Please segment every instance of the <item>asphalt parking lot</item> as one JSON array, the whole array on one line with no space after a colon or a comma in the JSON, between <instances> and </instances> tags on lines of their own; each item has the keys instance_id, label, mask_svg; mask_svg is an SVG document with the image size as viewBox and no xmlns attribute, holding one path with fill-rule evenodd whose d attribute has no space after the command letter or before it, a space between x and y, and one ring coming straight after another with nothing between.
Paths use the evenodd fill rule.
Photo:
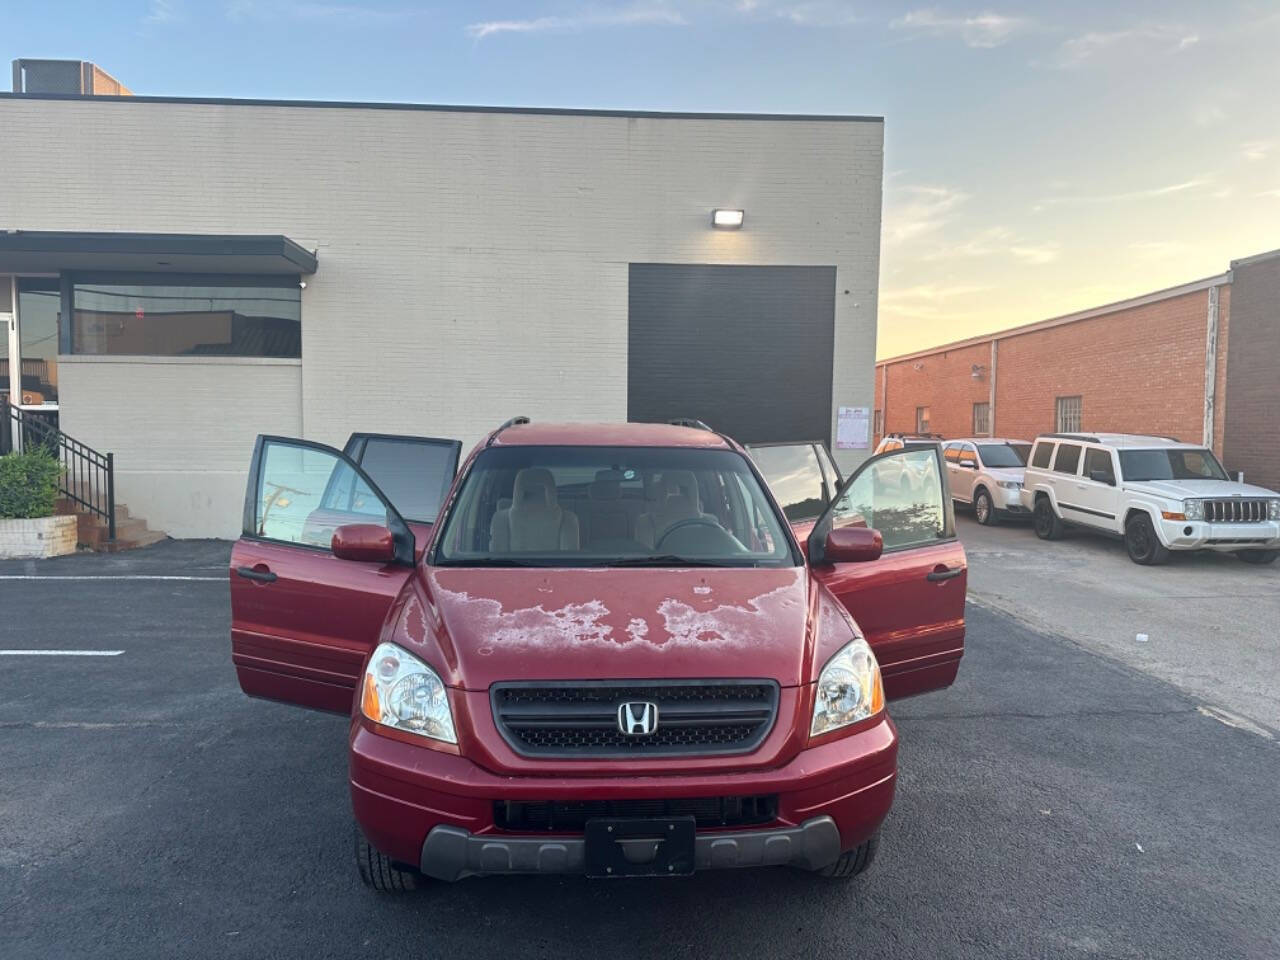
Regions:
<instances>
[{"instance_id":1,"label":"asphalt parking lot","mask_svg":"<svg viewBox=\"0 0 1280 960\"><path fill-rule=\"evenodd\" d=\"M1167 649L1157 628L1139 655L1077 628L1129 605L1139 613L1180 587L1183 566L1141 571L1162 586L1132 595L1092 541L1042 545L1027 531L981 530L962 520L972 568L968 652L955 688L892 706L902 736L901 784L872 872L850 885L831 885L795 872L706 873L684 881L593 883L578 879L513 878L472 880L394 899L361 888L351 861L344 719L245 699L229 664L225 543L171 543L128 554L1 565L0 578L0 648L124 651L112 657L0 657L0 957L536 956L1235 957L1280 956L1280 830L1276 830L1280 745L1267 736L1205 716L1203 693L1141 661ZM1008 575L1047 561L1041 548L1058 548L1072 577L1112 581L1100 600L1095 590L1040 612L1034 592L1001 587ZM1256 598L1277 581L1229 559L1213 576L1235 577ZM1204 639L1209 654L1237 644L1234 619Z\"/></svg>"}]
</instances>

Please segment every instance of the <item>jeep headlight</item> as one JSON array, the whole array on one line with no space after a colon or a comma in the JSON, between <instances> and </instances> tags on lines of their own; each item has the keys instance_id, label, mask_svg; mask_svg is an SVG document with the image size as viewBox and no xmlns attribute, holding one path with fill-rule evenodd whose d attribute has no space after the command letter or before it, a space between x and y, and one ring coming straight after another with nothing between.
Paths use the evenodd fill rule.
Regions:
<instances>
[{"instance_id":1,"label":"jeep headlight","mask_svg":"<svg viewBox=\"0 0 1280 960\"><path fill-rule=\"evenodd\" d=\"M1268 519L1274 521L1280 521L1280 499L1271 499L1268 504Z\"/></svg>"},{"instance_id":2,"label":"jeep headlight","mask_svg":"<svg viewBox=\"0 0 1280 960\"><path fill-rule=\"evenodd\" d=\"M858 638L838 651L822 669L817 683L815 704L810 737L830 732L875 715L884 708L885 696L878 664L870 648L863 639Z\"/></svg>"},{"instance_id":3,"label":"jeep headlight","mask_svg":"<svg viewBox=\"0 0 1280 960\"><path fill-rule=\"evenodd\" d=\"M1002 488L1009 489L1021 489L1023 485L1022 482L1014 480L998 480L997 485Z\"/></svg>"},{"instance_id":4,"label":"jeep headlight","mask_svg":"<svg viewBox=\"0 0 1280 960\"><path fill-rule=\"evenodd\" d=\"M361 709L364 716L380 724L440 741L455 744L457 740L446 689L436 672L416 657L394 644L385 642L378 645L369 661L364 674L361 699Z\"/></svg>"},{"instance_id":5,"label":"jeep headlight","mask_svg":"<svg viewBox=\"0 0 1280 960\"><path fill-rule=\"evenodd\" d=\"M1183 510L1186 520L1204 520L1204 504L1203 500L1191 499L1183 501Z\"/></svg>"}]
</instances>

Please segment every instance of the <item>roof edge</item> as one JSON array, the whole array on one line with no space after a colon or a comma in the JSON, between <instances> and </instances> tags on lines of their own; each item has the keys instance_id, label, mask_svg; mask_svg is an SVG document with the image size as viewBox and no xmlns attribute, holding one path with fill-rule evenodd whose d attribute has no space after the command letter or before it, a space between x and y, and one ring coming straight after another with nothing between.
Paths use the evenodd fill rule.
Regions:
<instances>
[{"instance_id":1,"label":"roof edge","mask_svg":"<svg viewBox=\"0 0 1280 960\"><path fill-rule=\"evenodd\" d=\"M1245 266L1272 259L1280 257L1280 249L1273 250L1249 256L1231 261L1230 265L1232 269L1241 266Z\"/></svg>"},{"instance_id":2,"label":"roof edge","mask_svg":"<svg viewBox=\"0 0 1280 960\"><path fill-rule=\"evenodd\" d=\"M884 117L871 115L707 112L695 112L544 107L457 105L369 101L292 100L284 99L160 96L134 95L130 96L65 94L35 94L0 92L0 100L39 101L57 101L142 104L150 103L205 105L343 109L393 110L453 113L500 114L672 119L763 121L856 122L884 123Z\"/></svg>"},{"instance_id":3,"label":"roof edge","mask_svg":"<svg viewBox=\"0 0 1280 960\"><path fill-rule=\"evenodd\" d=\"M1004 329L875 361L877 367L1008 338L1098 317L1111 313L1134 308L1193 293L1231 282L1232 275L1230 270L1223 273L1103 305L1059 316Z\"/></svg>"}]
</instances>

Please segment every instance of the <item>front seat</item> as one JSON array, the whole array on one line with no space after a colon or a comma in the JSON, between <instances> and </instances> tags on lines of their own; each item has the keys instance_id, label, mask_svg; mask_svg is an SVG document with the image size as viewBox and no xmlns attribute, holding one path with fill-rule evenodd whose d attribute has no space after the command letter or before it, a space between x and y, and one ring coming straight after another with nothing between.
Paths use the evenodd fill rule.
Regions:
<instances>
[{"instance_id":1,"label":"front seat","mask_svg":"<svg viewBox=\"0 0 1280 960\"><path fill-rule=\"evenodd\" d=\"M577 516L559 506L554 480L549 470L542 468L526 468L517 472L514 482L512 504L508 509L496 511L491 522L490 548L494 553L576 551L580 547L579 526Z\"/></svg>"},{"instance_id":2,"label":"front seat","mask_svg":"<svg viewBox=\"0 0 1280 960\"><path fill-rule=\"evenodd\" d=\"M692 471L667 471L662 478L667 491L666 496L652 511L641 516L636 524L636 538L649 547L656 547L659 539L674 524L682 520L705 516L701 510L698 484Z\"/></svg>"}]
</instances>

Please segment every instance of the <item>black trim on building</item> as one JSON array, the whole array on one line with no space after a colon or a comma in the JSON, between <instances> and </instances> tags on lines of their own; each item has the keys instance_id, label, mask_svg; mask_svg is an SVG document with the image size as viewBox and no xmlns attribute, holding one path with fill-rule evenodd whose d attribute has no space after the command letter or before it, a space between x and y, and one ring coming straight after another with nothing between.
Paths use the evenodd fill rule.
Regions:
<instances>
[{"instance_id":1,"label":"black trim on building","mask_svg":"<svg viewBox=\"0 0 1280 960\"><path fill-rule=\"evenodd\" d=\"M169 265L184 273L200 273L296 275L315 273L318 264L316 255L284 235L243 235L81 232L12 230L0 233L0 270L12 272L102 271L161 272Z\"/></svg>"}]
</instances>

